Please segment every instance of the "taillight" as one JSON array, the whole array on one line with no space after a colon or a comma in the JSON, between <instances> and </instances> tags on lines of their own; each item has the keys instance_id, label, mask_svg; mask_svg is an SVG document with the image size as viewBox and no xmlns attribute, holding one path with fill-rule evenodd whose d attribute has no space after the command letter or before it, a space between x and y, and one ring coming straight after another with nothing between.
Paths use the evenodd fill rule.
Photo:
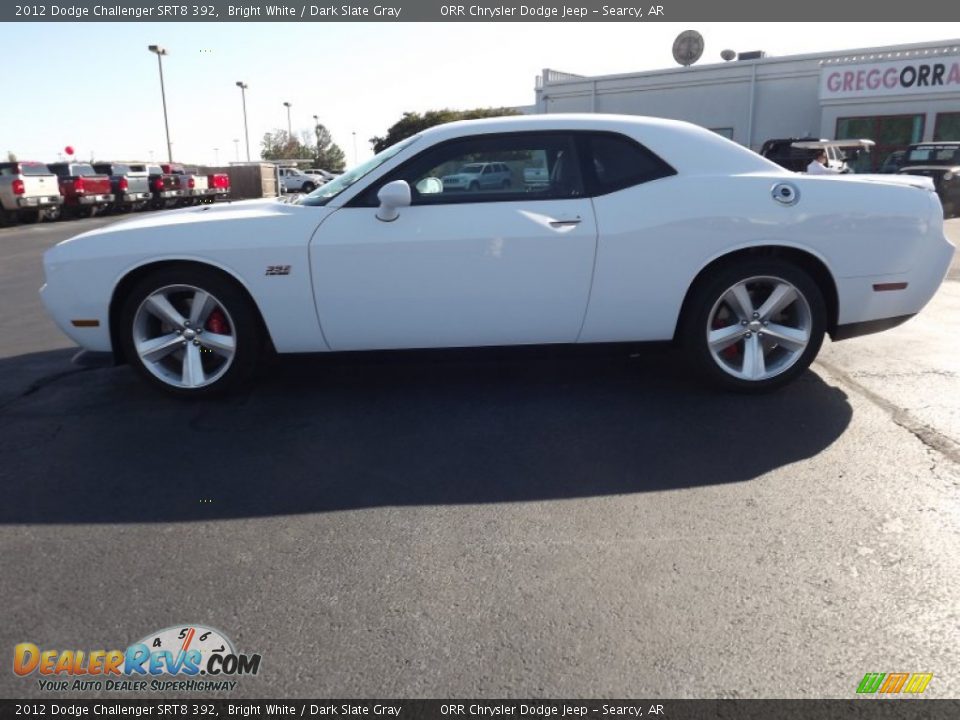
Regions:
<instances>
[{"instance_id":1,"label":"taillight","mask_svg":"<svg viewBox=\"0 0 960 720\"><path fill-rule=\"evenodd\" d=\"M23 195L25 192L25 187L23 179L15 179L12 183L12 190L15 195Z\"/></svg>"},{"instance_id":2,"label":"taillight","mask_svg":"<svg viewBox=\"0 0 960 720\"><path fill-rule=\"evenodd\" d=\"M78 177L74 179L74 191L80 193L85 191L85 182L82 177Z\"/></svg>"},{"instance_id":3,"label":"taillight","mask_svg":"<svg viewBox=\"0 0 960 720\"><path fill-rule=\"evenodd\" d=\"M229 175L223 175L222 178L223 187L226 189L230 189L231 183Z\"/></svg>"},{"instance_id":4,"label":"taillight","mask_svg":"<svg viewBox=\"0 0 960 720\"><path fill-rule=\"evenodd\" d=\"M187 185L189 189L193 189L195 186L195 180L192 176L188 178Z\"/></svg>"},{"instance_id":5,"label":"taillight","mask_svg":"<svg viewBox=\"0 0 960 720\"><path fill-rule=\"evenodd\" d=\"M125 177L121 177L119 181L118 186L119 190L124 191L128 190L128 181Z\"/></svg>"},{"instance_id":6,"label":"taillight","mask_svg":"<svg viewBox=\"0 0 960 720\"><path fill-rule=\"evenodd\" d=\"M158 177L153 180L152 186L155 191L163 191L164 187L164 183L162 177Z\"/></svg>"}]
</instances>

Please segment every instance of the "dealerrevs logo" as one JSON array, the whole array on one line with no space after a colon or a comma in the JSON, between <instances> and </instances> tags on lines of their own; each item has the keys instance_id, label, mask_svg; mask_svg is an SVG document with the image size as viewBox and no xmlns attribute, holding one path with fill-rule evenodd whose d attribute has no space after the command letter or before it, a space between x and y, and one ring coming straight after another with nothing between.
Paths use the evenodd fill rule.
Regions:
<instances>
[{"instance_id":1,"label":"dealerrevs logo","mask_svg":"<svg viewBox=\"0 0 960 720\"><path fill-rule=\"evenodd\" d=\"M41 649L37 644L26 642L15 645L13 666L14 674L23 677L37 676L38 688L45 691L72 691L97 690L138 692L147 691L194 691L233 690L239 682L234 677L258 674L262 655L237 653L232 643L223 632L201 625L183 625L170 627L150 634L123 650L103 650Z\"/></svg>"}]
</instances>

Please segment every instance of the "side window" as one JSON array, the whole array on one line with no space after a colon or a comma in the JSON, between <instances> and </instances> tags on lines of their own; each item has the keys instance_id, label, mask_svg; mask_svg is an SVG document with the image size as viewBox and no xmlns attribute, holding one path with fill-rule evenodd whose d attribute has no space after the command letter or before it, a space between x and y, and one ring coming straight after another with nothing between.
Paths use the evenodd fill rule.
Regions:
<instances>
[{"instance_id":1,"label":"side window","mask_svg":"<svg viewBox=\"0 0 960 720\"><path fill-rule=\"evenodd\" d=\"M673 175L677 172L664 161L632 139L621 135L611 133L597 134L586 135L585 141L586 171L590 177L592 194L601 195Z\"/></svg>"},{"instance_id":2,"label":"side window","mask_svg":"<svg viewBox=\"0 0 960 720\"><path fill-rule=\"evenodd\" d=\"M530 133L484 135L442 143L426 150L386 176L361 194L351 205L374 207L378 205L376 193L387 182L403 179L411 186L413 205L557 199L583 196L583 185L572 136L565 133Z\"/></svg>"}]
</instances>

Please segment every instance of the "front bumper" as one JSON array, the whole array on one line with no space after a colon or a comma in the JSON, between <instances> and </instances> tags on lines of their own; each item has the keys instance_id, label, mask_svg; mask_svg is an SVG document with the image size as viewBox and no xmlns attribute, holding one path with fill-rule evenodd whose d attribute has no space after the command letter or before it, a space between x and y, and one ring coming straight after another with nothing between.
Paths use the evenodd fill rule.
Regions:
<instances>
[{"instance_id":1,"label":"front bumper","mask_svg":"<svg viewBox=\"0 0 960 720\"><path fill-rule=\"evenodd\" d=\"M43 196L21 197L17 198L17 205L21 208L35 208L53 206L62 204L63 200L61 196L57 195L55 196Z\"/></svg>"}]
</instances>

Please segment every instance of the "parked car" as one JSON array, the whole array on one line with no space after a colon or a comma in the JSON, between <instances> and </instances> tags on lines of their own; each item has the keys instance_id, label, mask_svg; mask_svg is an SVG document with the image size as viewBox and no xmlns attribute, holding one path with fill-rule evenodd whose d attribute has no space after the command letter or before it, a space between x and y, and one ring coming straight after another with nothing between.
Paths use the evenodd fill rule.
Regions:
<instances>
[{"instance_id":1,"label":"parked car","mask_svg":"<svg viewBox=\"0 0 960 720\"><path fill-rule=\"evenodd\" d=\"M95 171L110 177L112 192L115 198L108 209L121 213L145 209L150 198L149 178L145 165L133 165L125 163L109 162L101 162L93 165Z\"/></svg>"},{"instance_id":2,"label":"parked car","mask_svg":"<svg viewBox=\"0 0 960 720\"><path fill-rule=\"evenodd\" d=\"M182 186L183 176L170 173L164 170L164 166L151 164L147 166L151 195L150 206L155 209L170 208L181 202L187 195L188 188Z\"/></svg>"},{"instance_id":3,"label":"parked car","mask_svg":"<svg viewBox=\"0 0 960 720\"><path fill-rule=\"evenodd\" d=\"M109 206L115 199L112 189L112 183L109 175L97 172L91 164L78 162L60 162L48 164L49 169L58 176L60 193L63 197L63 214L72 217L91 217Z\"/></svg>"},{"instance_id":4,"label":"parked car","mask_svg":"<svg viewBox=\"0 0 960 720\"><path fill-rule=\"evenodd\" d=\"M816 356L826 332L837 340L894 327L921 310L941 284L955 250L944 234L942 208L929 180L902 175L813 177L791 173L718 134L685 122L632 116L555 114L483 119L439 125L399 142L311 193L289 200L252 200L145 217L92 230L56 245L44 255L43 301L59 327L86 350L112 352L117 361L129 361L146 380L177 395L196 396L227 390L250 378L265 347L284 353L510 345L676 341L693 366L720 387L749 392L771 390L799 376ZM440 192L431 180L471 163L495 163L509 155L517 168L546 166L550 182L539 191L515 186L494 192Z\"/></svg>"},{"instance_id":5,"label":"parked car","mask_svg":"<svg viewBox=\"0 0 960 720\"><path fill-rule=\"evenodd\" d=\"M884 161L878 171L880 174L892 174L897 172L903 164L906 153L904 150L898 150L890 153Z\"/></svg>"},{"instance_id":6,"label":"parked car","mask_svg":"<svg viewBox=\"0 0 960 720\"><path fill-rule=\"evenodd\" d=\"M512 182L512 174L508 166L501 162L472 162L462 166L455 173L442 176L443 187L445 191L492 189L498 189L509 188Z\"/></svg>"},{"instance_id":7,"label":"parked car","mask_svg":"<svg viewBox=\"0 0 960 720\"><path fill-rule=\"evenodd\" d=\"M278 171L281 187L284 192L297 192L308 193L312 191L322 184L316 176L309 175L296 168L286 167L280 167Z\"/></svg>"},{"instance_id":8,"label":"parked car","mask_svg":"<svg viewBox=\"0 0 960 720\"><path fill-rule=\"evenodd\" d=\"M943 206L946 217L952 217L960 212L960 141L913 144L908 147L902 164L898 171L899 174L922 176L932 179Z\"/></svg>"},{"instance_id":9,"label":"parked car","mask_svg":"<svg viewBox=\"0 0 960 720\"><path fill-rule=\"evenodd\" d=\"M325 182L327 182L337 177L338 175L323 169L317 168L312 168L304 170L305 174L316 176L320 178Z\"/></svg>"},{"instance_id":10,"label":"parked car","mask_svg":"<svg viewBox=\"0 0 960 720\"><path fill-rule=\"evenodd\" d=\"M545 186L549 184L549 176L546 167L531 167L523 169L523 174L524 184L529 187L533 188Z\"/></svg>"},{"instance_id":11,"label":"parked car","mask_svg":"<svg viewBox=\"0 0 960 720\"><path fill-rule=\"evenodd\" d=\"M42 162L0 162L0 225L21 221L28 222L57 217L62 203L57 176Z\"/></svg>"}]
</instances>

